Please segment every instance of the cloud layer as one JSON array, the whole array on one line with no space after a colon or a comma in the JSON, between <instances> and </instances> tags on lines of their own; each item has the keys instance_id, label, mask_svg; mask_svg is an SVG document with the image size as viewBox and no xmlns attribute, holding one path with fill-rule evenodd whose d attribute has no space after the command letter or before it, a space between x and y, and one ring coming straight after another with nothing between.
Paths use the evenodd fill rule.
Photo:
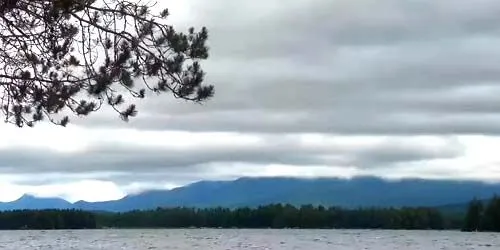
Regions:
<instances>
[{"instance_id":1,"label":"cloud layer","mask_svg":"<svg viewBox=\"0 0 500 250\"><path fill-rule=\"evenodd\" d=\"M240 176L348 176L366 174L394 178L409 177L500 180L499 158L493 151L500 141L500 49L499 2L492 0L469 1L461 0L430 1L362 0L291 0L285 5L279 0L257 1L187 0L180 3L162 3L171 8L173 23L179 28L206 25L210 32L211 58L204 63L208 81L216 85L215 98L202 105L183 102L164 95L139 101L139 116L125 124L112 111L105 110L86 119L77 119L69 129L42 125L34 129L18 129L1 125L0 155L0 187L13 193L30 192L45 196L55 195L70 199L105 200L149 188L166 188L204 179L228 179ZM96 187L81 191L83 185Z\"/></svg>"}]
</instances>

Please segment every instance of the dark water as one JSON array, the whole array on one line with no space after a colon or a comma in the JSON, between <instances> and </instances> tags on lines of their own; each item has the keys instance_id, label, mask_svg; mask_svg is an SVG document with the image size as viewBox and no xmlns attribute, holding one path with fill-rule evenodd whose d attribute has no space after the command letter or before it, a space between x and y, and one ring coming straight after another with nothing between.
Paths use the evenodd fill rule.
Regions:
<instances>
[{"instance_id":1,"label":"dark water","mask_svg":"<svg viewBox=\"0 0 500 250\"><path fill-rule=\"evenodd\" d=\"M309 250L338 249L354 249L358 250L371 249L378 250L401 249L420 249L424 250L441 249L500 249L500 234L486 233L465 233L449 231L388 231L366 230L228 230L194 229L192 230L103 230L59 231L1 231L0 236L0 249L105 249L109 250L120 249L138 250L143 249L206 249L221 250L244 249L305 249Z\"/></svg>"}]
</instances>

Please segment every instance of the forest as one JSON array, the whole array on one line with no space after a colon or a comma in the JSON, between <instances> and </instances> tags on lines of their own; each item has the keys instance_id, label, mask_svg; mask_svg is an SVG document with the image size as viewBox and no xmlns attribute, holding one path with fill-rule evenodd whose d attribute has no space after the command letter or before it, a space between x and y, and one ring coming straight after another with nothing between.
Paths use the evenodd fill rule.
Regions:
<instances>
[{"instance_id":1,"label":"forest","mask_svg":"<svg viewBox=\"0 0 500 250\"><path fill-rule=\"evenodd\" d=\"M133 211L122 213L100 212L94 212L75 210L21 210L0 212L0 229L85 229L108 228L295 228L346 229L418 229L422 230L431 229L439 230L444 229L461 229L463 225L463 218L445 215L433 208L374 208L344 209L336 207L328 207L307 205L296 207L289 205L276 204L253 208L241 208L237 209L217 208L196 209L192 208L159 208L155 210L143 211Z\"/></svg>"},{"instance_id":2,"label":"forest","mask_svg":"<svg viewBox=\"0 0 500 250\"><path fill-rule=\"evenodd\" d=\"M434 209L424 208L380 209L375 208L367 209L356 209L350 210L333 207L327 208L320 206L305 205L298 208L290 205L275 205L261 206L255 209L243 208L233 210L224 208L202 209L183 208L159 209L152 211L135 211L123 213L117 213L99 214L98 225L119 228L172 228L195 227L222 228L315 228L364 229L441 229L457 227L457 223L444 217L440 212Z\"/></svg>"},{"instance_id":3,"label":"forest","mask_svg":"<svg viewBox=\"0 0 500 250\"><path fill-rule=\"evenodd\" d=\"M500 232L500 198L496 195L489 200L483 201L477 199L473 199L469 204L467 212L464 221L464 225L461 231L481 231L496 232Z\"/></svg>"},{"instance_id":4,"label":"forest","mask_svg":"<svg viewBox=\"0 0 500 250\"><path fill-rule=\"evenodd\" d=\"M89 212L74 210L16 210L14 211L8 211L0 212L0 230L34 229L93 229L97 228L97 223L96 214Z\"/></svg>"}]
</instances>

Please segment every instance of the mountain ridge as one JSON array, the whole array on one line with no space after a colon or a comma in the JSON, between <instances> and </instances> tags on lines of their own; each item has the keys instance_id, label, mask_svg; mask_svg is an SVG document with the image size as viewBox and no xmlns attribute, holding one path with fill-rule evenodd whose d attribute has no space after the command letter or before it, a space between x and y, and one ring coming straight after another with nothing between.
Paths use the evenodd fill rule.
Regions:
<instances>
[{"instance_id":1,"label":"mountain ridge","mask_svg":"<svg viewBox=\"0 0 500 250\"><path fill-rule=\"evenodd\" d=\"M383 207L424 206L432 207L466 203L474 197L485 199L500 192L500 183L488 183L476 181L426 180L417 178L396 180L387 180L375 177L358 177L349 179L337 178L310 178L268 177L256 178L245 177L230 181L202 181L169 190L149 190L138 194L128 195L121 199L112 201L94 202L79 201L72 203L60 198L37 198L30 195L26 195L12 202L0 203L0 210L27 209L81 209L85 210L121 212L135 210L154 209L158 207L179 207L179 206L200 208L211 207L224 207L233 208L246 206L253 207L275 203L286 203L299 206L307 204L353 208L358 207Z\"/></svg>"}]
</instances>

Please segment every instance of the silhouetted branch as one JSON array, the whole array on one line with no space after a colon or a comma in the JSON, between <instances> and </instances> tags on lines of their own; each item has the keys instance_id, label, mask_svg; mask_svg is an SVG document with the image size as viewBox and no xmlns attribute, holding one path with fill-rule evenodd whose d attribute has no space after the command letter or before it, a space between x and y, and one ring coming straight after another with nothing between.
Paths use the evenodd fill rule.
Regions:
<instances>
[{"instance_id":1,"label":"silhouetted branch","mask_svg":"<svg viewBox=\"0 0 500 250\"><path fill-rule=\"evenodd\" d=\"M98 110L105 103L117 111L122 119L126 121L137 113L133 103L122 109L120 107L126 104L122 94L128 93L135 98L144 98L148 92L162 93L170 92L174 97L196 102L202 102L213 96L214 90L213 85L204 85L204 73L198 61L208 58L208 49L206 45L208 34L204 26L198 33L192 28L186 33L178 32L170 25L164 24L169 12L165 10L152 14L152 4L118 0L9 0L0 2L0 87L3 93L1 104L7 121L20 126L33 124L45 118L60 125L66 125L70 119L66 116L60 121L54 121L53 115L68 110L78 115L87 115Z\"/></svg>"}]
</instances>

